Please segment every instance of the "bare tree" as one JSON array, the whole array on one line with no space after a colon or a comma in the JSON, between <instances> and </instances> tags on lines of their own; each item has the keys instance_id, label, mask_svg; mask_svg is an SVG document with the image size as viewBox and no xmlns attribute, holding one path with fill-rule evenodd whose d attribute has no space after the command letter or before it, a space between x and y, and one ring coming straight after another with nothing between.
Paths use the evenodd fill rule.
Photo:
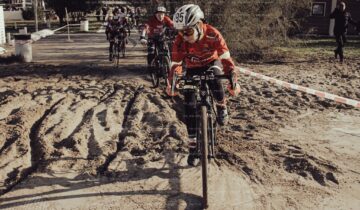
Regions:
<instances>
[{"instance_id":1,"label":"bare tree","mask_svg":"<svg viewBox=\"0 0 360 210\"><path fill-rule=\"evenodd\" d=\"M310 7L312 0L255 0L251 1L247 0L195 0L191 1L187 0L176 1L168 0L154 0L150 1L142 0L132 2L137 2L139 6L145 7L148 11L152 11L158 5L163 5L173 14L176 8L188 3L192 3L197 4L201 7L205 14L206 21L218 28L225 38L232 52L235 57L242 58L254 58L252 59L262 58L264 50L277 46L287 41L289 34L301 31L301 24L304 19L309 13ZM152 12L148 13L152 16Z\"/></svg>"},{"instance_id":2,"label":"bare tree","mask_svg":"<svg viewBox=\"0 0 360 210\"><path fill-rule=\"evenodd\" d=\"M65 16L65 8L67 8L69 13L75 13L70 15L75 19L80 16L84 16L86 13L91 11L99 7L100 5L100 0L79 0L75 1L61 0L45 0L45 2L49 8L52 8L58 16L60 21L60 24L63 24L63 20Z\"/></svg>"}]
</instances>

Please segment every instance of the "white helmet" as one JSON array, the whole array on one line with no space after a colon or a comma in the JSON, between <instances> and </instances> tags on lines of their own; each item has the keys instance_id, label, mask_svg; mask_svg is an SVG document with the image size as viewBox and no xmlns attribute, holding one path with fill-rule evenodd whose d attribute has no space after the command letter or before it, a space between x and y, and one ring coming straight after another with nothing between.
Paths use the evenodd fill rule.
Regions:
<instances>
[{"instance_id":1,"label":"white helmet","mask_svg":"<svg viewBox=\"0 0 360 210\"><path fill-rule=\"evenodd\" d=\"M118 14L119 19L120 18L121 19L127 16L126 15L126 14L121 12Z\"/></svg>"},{"instance_id":2,"label":"white helmet","mask_svg":"<svg viewBox=\"0 0 360 210\"><path fill-rule=\"evenodd\" d=\"M166 13L166 8L162 6L159 6L159 8L158 6L155 12L155 13L159 12Z\"/></svg>"},{"instance_id":3,"label":"white helmet","mask_svg":"<svg viewBox=\"0 0 360 210\"><path fill-rule=\"evenodd\" d=\"M346 6L345 2L341 2L339 4L344 7L343 8L345 11Z\"/></svg>"},{"instance_id":4,"label":"white helmet","mask_svg":"<svg viewBox=\"0 0 360 210\"><path fill-rule=\"evenodd\" d=\"M176 12L173 17L174 27L178 30L182 30L186 28L195 26L197 23L203 19L204 19L204 14L203 12L198 5L191 4L187 4L179 8Z\"/></svg>"}]
</instances>

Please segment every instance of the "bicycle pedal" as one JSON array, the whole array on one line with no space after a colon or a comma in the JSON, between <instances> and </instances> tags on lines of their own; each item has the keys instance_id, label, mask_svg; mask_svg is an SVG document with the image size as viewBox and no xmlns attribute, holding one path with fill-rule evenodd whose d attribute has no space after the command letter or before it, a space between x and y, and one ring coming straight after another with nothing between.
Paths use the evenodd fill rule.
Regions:
<instances>
[{"instance_id":1,"label":"bicycle pedal","mask_svg":"<svg viewBox=\"0 0 360 210\"><path fill-rule=\"evenodd\" d=\"M193 154L196 159L200 159L201 158L201 154L200 153L196 153L194 154Z\"/></svg>"},{"instance_id":2,"label":"bicycle pedal","mask_svg":"<svg viewBox=\"0 0 360 210\"><path fill-rule=\"evenodd\" d=\"M208 159L211 159L216 157L213 155L208 155Z\"/></svg>"}]
</instances>

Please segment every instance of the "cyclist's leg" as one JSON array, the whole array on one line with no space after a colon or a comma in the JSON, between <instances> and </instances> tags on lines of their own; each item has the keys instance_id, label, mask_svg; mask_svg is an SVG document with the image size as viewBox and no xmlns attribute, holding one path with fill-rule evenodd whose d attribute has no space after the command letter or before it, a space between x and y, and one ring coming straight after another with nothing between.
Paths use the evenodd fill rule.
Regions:
<instances>
[{"instance_id":1,"label":"cyclist's leg","mask_svg":"<svg viewBox=\"0 0 360 210\"><path fill-rule=\"evenodd\" d=\"M138 26L139 26L139 20L140 20L139 16L135 16L135 25Z\"/></svg>"},{"instance_id":2,"label":"cyclist's leg","mask_svg":"<svg viewBox=\"0 0 360 210\"><path fill-rule=\"evenodd\" d=\"M109 32L107 28L105 32L106 36L106 39L109 40Z\"/></svg>"},{"instance_id":3,"label":"cyclist's leg","mask_svg":"<svg viewBox=\"0 0 360 210\"><path fill-rule=\"evenodd\" d=\"M209 86L216 101L216 103L219 103L220 105L224 105L225 99L225 94L223 86L221 82L221 80L214 80L210 82L209 81ZM217 75L222 75L223 73L222 69L216 62L209 68L212 68L214 70L214 74Z\"/></svg>"},{"instance_id":4,"label":"cyclist's leg","mask_svg":"<svg viewBox=\"0 0 360 210\"><path fill-rule=\"evenodd\" d=\"M112 56L113 52L114 40L114 38L111 34L110 36L109 43L109 61L112 61L113 54Z\"/></svg>"},{"instance_id":5,"label":"cyclist's leg","mask_svg":"<svg viewBox=\"0 0 360 210\"><path fill-rule=\"evenodd\" d=\"M217 111L218 121L220 125L224 125L227 124L228 118L228 114L226 104L226 100L225 93L221 80L215 80L208 83L211 90L215 100L216 106ZM214 71L214 75L219 75L223 74L223 73L222 69L216 61L212 67L211 67Z\"/></svg>"},{"instance_id":6,"label":"cyclist's leg","mask_svg":"<svg viewBox=\"0 0 360 210\"><path fill-rule=\"evenodd\" d=\"M196 103L195 92L192 90L184 90L184 117L186 124L189 137L194 138L196 137L196 113Z\"/></svg>"},{"instance_id":7,"label":"cyclist's leg","mask_svg":"<svg viewBox=\"0 0 360 210\"><path fill-rule=\"evenodd\" d=\"M127 43L128 45L128 38L130 35L130 31L128 35L125 30L124 32L122 32L125 34L123 34L124 38L124 42L125 40L124 45L124 47Z\"/></svg>"},{"instance_id":8,"label":"cyclist's leg","mask_svg":"<svg viewBox=\"0 0 360 210\"><path fill-rule=\"evenodd\" d=\"M183 91L184 99L184 117L187 128L188 134L188 139L189 155L187 161L190 166L193 166L195 162L197 150L196 151L197 141L197 126L196 99L196 95L194 90L185 90ZM202 72L208 68L194 68L192 69L187 69L186 72L186 76L189 77L196 75L198 75Z\"/></svg>"},{"instance_id":9,"label":"cyclist's leg","mask_svg":"<svg viewBox=\"0 0 360 210\"><path fill-rule=\"evenodd\" d=\"M147 60L149 67L151 63L155 56L155 47L154 43L153 43L149 41L148 44L148 51Z\"/></svg>"},{"instance_id":10,"label":"cyclist's leg","mask_svg":"<svg viewBox=\"0 0 360 210\"><path fill-rule=\"evenodd\" d=\"M193 166L196 158L196 150L197 142L196 136L197 132L196 123L196 96L194 90L184 90L184 117L187 128L188 134L188 138L187 142L189 150L189 155L187 161L189 165Z\"/></svg>"}]
</instances>

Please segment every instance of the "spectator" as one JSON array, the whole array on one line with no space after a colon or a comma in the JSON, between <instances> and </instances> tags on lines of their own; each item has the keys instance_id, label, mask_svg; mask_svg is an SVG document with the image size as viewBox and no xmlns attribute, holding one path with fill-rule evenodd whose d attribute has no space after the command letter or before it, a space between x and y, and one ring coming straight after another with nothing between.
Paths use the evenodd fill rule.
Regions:
<instances>
[{"instance_id":1,"label":"spectator","mask_svg":"<svg viewBox=\"0 0 360 210\"><path fill-rule=\"evenodd\" d=\"M96 18L99 23L100 21L100 16L101 12L99 8L97 11L96 9Z\"/></svg>"},{"instance_id":2,"label":"spectator","mask_svg":"<svg viewBox=\"0 0 360 210\"><path fill-rule=\"evenodd\" d=\"M106 16L108 12L108 8L104 7L102 7L102 9L103 21L105 21Z\"/></svg>"},{"instance_id":3,"label":"spectator","mask_svg":"<svg viewBox=\"0 0 360 210\"><path fill-rule=\"evenodd\" d=\"M344 56L343 48L345 43L346 43L346 35L349 22L355 26L356 26L356 22L352 19L350 13L346 11L346 4L342 1L338 3L338 4L334 11L330 14L330 19L335 19L334 34L336 39L337 47L334 51L336 60L339 55L340 61L341 62L343 62Z\"/></svg>"}]
</instances>

